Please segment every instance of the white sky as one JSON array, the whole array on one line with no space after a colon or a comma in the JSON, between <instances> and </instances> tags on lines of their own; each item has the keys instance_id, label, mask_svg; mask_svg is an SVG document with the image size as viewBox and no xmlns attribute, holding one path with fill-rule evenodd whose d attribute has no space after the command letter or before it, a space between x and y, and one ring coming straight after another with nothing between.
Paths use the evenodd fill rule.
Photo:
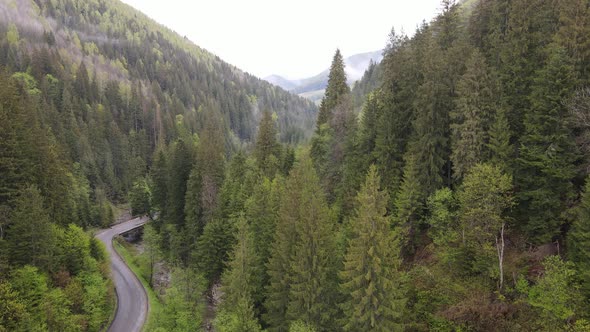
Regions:
<instances>
[{"instance_id":1,"label":"white sky","mask_svg":"<svg viewBox=\"0 0 590 332\"><path fill-rule=\"evenodd\" d=\"M440 0L288 0L130 0L123 0L160 23L172 29L228 62L243 70L260 77L276 74L291 78L302 78L314 75L329 67L335 49L339 47L344 57L360 53L382 49L386 44L389 31L394 27L398 32L403 28L407 34L412 35L417 25L423 20L430 21L440 10Z\"/></svg>"}]
</instances>

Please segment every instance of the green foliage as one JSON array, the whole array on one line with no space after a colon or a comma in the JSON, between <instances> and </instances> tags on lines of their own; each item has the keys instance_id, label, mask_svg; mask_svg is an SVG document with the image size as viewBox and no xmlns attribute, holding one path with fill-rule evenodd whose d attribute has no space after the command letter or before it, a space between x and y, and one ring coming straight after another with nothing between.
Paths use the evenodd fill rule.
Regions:
<instances>
[{"instance_id":1,"label":"green foliage","mask_svg":"<svg viewBox=\"0 0 590 332\"><path fill-rule=\"evenodd\" d=\"M369 170L366 181L362 187L357 197L356 216L351 220L352 237L349 241L344 263L344 269L340 272L342 294L350 294L342 305L344 313L344 329L348 331L393 331L402 329L399 323L405 304L399 276L399 246L390 229L390 222L386 215L387 193L380 190L380 179L373 164Z\"/></svg>"},{"instance_id":2,"label":"green foliage","mask_svg":"<svg viewBox=\"0 0 590 332\"><path fill-rule=\"evenodd\" d=\"M202 234L197 241L195 250L193 251L191 260L199 271L203 271L203 275L207 281L211 284L215 283L222 275L225 265L234 242L233 229L234 229L233 220L224 220L214 219L205 226Z\"/></svg>"},{"instance_id":3,"label":"green foliage","mask_svg":"<svg viewBox=\"0 0 590 332\"><path fill-rule=\"evenodd\" d=\"M141 178L134 182L133 186L129 193L129 202L131 207L131 211L132 215L143 215L147 214L151 211L151 207L150 202L152 201L151 197L150 188L147 178Z\"/></svg>"},{"instance_id":4,"label":"green foliage","mask_svg":"<svg viewBox=\"0 0 590 332\"><path fill-rule=\"evenodd\" d=\"M337 49L334 55L330 69L328 84L326 88L325 96L322 100L317 119L317 128L330 121L332 111L340 102L341 97L350 93L350 89L347 84L346 74L344 70L344 64L342 56L339 49Z\"/></svg>"},{"instance_id":5,"label":"green foliage","mask_svg":"<svg viewBox=\"0 0 590 332\"><path fill-rule=\"evenodd\" d=\"M569 257L575 264L578 274L578 279L581 280L581 290L587 301L590 301L590 181L587 180L581 200L579 204L574 210L575 218L567 240Z\"/></svg>"},{"instance_id":6,"label":"green foliage","mask_svg":"<svg viewBox=\"0 0 590 332\"><path fill-rule=\"evenodd\" d=\"M259 265L258 262L259 258L256 254L255 250L253 234L244 216L240 215L237 220L237 241L229 258L228 269L223 276L222 281L224 295L221 318L216 321L215 328L221 331L259 331L260 327L254 314L253 303L253 297L255 293L260 292L257 288L261 283L255 279L260 277Z\"/></svg>"},{"instance_id":7,"label":"green foliage","mask_svg":"<svg viewBox=\"0 0 590 332\"><path fill-rule=\"evenodd\" d=\"M470 170L457 194L459 205L459 221L462 236L463 246L473 250L475 254L473 265L473 272L484 272L488 270L491 277L496 276L503 271L496 271L494 266L490 264L491 259L495 254L500 255L500 250L504 250L501 246L504 241L504 229L507 222L505 212L513 206L513 198L511 194L512 186L512 177L502 173L498 167L487 164L477 164ZM498 257L501 266L502 257Z\"/></svg>"},{"instance_id":8,"label":"green foliage","mask_svg":"<svg viewBox=\"0 0 590 332\"><path fill-rule=\"evenodd\" d=\"M299 205L295 211L289 212L290 216L285 216L281 213L281 218L293 218L296 240L293 245L293 254L290 260L289 291L289 303L287 309L287 315L290 320L301 320L321 329L333 326L336 313L334 306L336 287L336 276L335 245L333 235L335 228L329 214L328 208L310 159L305 157L297 165L290 176L299 186L295 188Z\"/></svg>"},{"instance_id":9,"label":"green foliage","mask_svg":"<svg viewBox=\"0 0 590 332\"><path fill-rule=\"evenodd\" d=\"M491 120L497 109L497 83L486 64L483 56L478 50L474 50L466 63L466 71L457 84L457 90L456 109L451 112L452 146L451 160L453 164L453 176L457 179L461 179L472 166L487 159L488 155L487 147L489 139L489 131Z\"/></svg>"},{"instance_id":10,"label":"green foliage","mask_svg":"<svg viewBox=\"0 0 590 332\"><path fill-rule=\"evenodd\" d=\"M520 201L520 215L524 222L523 228L535 243L542 243L550 240L559 232L560 214L572 194L572 180L575 174L574 163L577 158L577 152L571 137L572 133L562 120L566 113L565 106L560 102L565 99L572 93L575 82L575 74L568 58L563 49L552 47L548 49L549 57L543 68L536 73L530 100L532 108L525 115L524 122L525 132L521 140L518 175L515 183L521 188L518 197Z\"/></svg>"},{"instance_id":11,"label":"green foliage","mask_svg":"<svg viewBox=\"0 0 590 332\"><path fill-rule=\"evenodd\" d=\"M277 134L274 121L270 112L264 112L259 124L254 153L259 169L268 177L273 177L278 168L278 163L280 159L280 147L277 141Z\"/></svg>"},{"instance_id":12,"label":"green foliage","mask_svg":"<svg viewBox=\"0 0 590 332\"><path fill-rule=\"evenodd\" d=\"M529 287L526 283L519 282L519 291L525 293L527 303L540 311L543 326L557 329L562 328L566 320L572 318L576 313L576 309L579 304L580 299L577 286L574 280L576 273L572 262L564 262L559 256L549 256L544 260L543 265L545 270L543 276L539 278L535 284Z\"/></svg>"},{"instance_id":13,"label":"green foliage","mask_svg":"<svg viewBox=\"0 0 590 332\"><path fill-rule=\"evenodd\" d=\"M36 187L32 186L22 191L22 193L15 201L15 207L11 214L9 228L6 235L7 243L10 255L10 263L19 266L28 264L47 269L51 258L51 250L53 245L51 235L51 225L48 217L48 213L44 206L44 202L40 192Z\"/></svg>"}]
</instances>

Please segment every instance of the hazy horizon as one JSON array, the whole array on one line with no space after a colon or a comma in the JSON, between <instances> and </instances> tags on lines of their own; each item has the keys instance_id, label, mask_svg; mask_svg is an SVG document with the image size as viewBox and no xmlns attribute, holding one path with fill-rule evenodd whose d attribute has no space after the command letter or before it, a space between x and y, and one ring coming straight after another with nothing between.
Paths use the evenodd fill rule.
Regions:
<instances>
[{"instance_id":1,"label":"hazy horizon","mask_svg":"<svg viewBox=\"0 0 590 332\"><path fill-rule=\"evenodd\" d=\"M440 10L440 0L421 0L410 3L400 1L368 0L360 7L341 2L304 0L293 3L263 0L247 2L224 0L209 2L178 0L161 1L149 0L122 0L157 21L237 67L261 78L274 74L290 79L304 78L317 74L328 67L336 47L340 49L344 57L380 50L386 45L388 35L392 27L411 35L423 20L430 21ZM332 13L336 7L338 13Z\"/></svg>"}]
</instances>

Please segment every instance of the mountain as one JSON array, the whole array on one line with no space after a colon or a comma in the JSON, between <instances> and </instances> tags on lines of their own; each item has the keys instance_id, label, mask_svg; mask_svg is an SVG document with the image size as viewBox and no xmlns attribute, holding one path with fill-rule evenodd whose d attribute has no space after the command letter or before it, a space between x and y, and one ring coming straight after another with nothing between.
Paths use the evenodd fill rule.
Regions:
<instances>
[{"instance_id":1,"label":"mountain","mask_svg":"<svg viewBox=\"0 0 590 332\"><path fill-rule=\"evenodd\" d=\"M263 79L286 90L316 102L322 98L328 82L329 68L318 74L308 78L290 80L278 75L271 75ZM344 59L346 75L349 85L362 78L364 73L369 67L371 62L378 63L383 59L382 50L357 54Z\"/></svg>"}]
</instances>

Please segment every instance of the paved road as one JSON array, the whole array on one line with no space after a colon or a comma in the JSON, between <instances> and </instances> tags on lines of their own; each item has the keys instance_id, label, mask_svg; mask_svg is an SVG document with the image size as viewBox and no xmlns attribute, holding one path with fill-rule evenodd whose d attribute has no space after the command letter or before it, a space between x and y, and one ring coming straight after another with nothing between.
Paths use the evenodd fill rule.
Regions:
<instances>
[{"instance_id":1,"label":"paved road","mask_svg":"<svg viewBox=\"0 0 590 332\"><path fill-rule=\"evenodd\" d=\"M144 224L148 218L137 218L113 226L98 233L96 237L104 243L111 258L111 265L112 275L115 285L118 301L117 311L108 332L140 332L146 319L149 306L145 290L137 278L120 257L114 250L112 242L113 237Z\"/></svg>"}]
</instances>

